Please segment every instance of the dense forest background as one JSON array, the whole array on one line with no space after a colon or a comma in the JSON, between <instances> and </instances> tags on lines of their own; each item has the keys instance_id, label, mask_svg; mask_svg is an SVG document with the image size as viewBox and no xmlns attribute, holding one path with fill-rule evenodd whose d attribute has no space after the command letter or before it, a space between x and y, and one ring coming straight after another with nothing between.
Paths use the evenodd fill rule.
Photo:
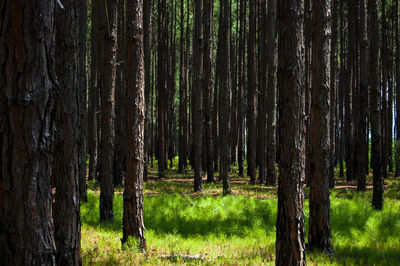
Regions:
<instances>
[{"instance_id":1,"label":"dense forest background","mask_svg":"<svg viewBox=\"0 0 400 266\"><path fill-rule=\"evenodd\" d=\"M399 262L400 198L400 66L399 4L397 0L279 0L103 0L5 0L0 3L0 150L0 265L35 264L51 265L164 263L305 265L307 261L325 264L395 264Z\"/></svg>"}]
</instances>

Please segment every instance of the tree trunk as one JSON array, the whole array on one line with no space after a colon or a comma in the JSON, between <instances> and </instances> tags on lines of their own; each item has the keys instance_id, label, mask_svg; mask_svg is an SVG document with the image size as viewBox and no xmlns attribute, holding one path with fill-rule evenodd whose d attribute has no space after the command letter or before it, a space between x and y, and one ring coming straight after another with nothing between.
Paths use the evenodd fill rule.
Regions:
<instances>
[{"instance_id":1,"label":"tree trunk","mask_svg":"<svg viewBox=\"0 0 400 266\"><path fill-rule=\"evenodd\" d=\"M268 71L267 96L267 140L267 158L266 181L267 185L275 185L276 181L276 170L275 166L276 160L276 29L276 0L268 0L267 29L266 27L267 35Z\"/></svg>"},{"instance_id":2,"label":"tree trunk","mask_svg":"<svg viewBox=\"0 0 400 266\"><path fill-rule=\"evenodd\" d=\"M244 97L245 75L245 53L246 47L245 43L246 35L246 7L247 1L243 0L240 0L240 22L239 45L239 61L238 68L239 66L238 95L238 129L239 133L238 138L238 160L239 176L244 176L244 166L243 166L245 154L245 136L244 113Z\"/></svg>"},{"instance_id":3,"label":"tree trunk","mask_svg":"<svg viewBox=\"0 0 400 266\"><path fill-rule=\"evenodd\" d=\"M0 164L0 265L55 265L55 258L56 250L53 232L52 198L51 179L53 167L53 149L55 134L55 126L54 115L56 90L54 64L54 25L55 1L8 1L1 1L0 8L0 114L0 147L1 151Z\"/></svg>"},{"instance_id":4,"label":"tree trunk","mask_svg":"<svg viewBox=\"0 0 400 266\"><path fill-rule=\"evenodd\" d=\"M335 184L335 180L336 148L336 133L338 128L337 117L337 75L338 63L337 59L338 37L338 0L332 0L331 4L332 14L331 44L330 63L330 100L331 104L330 113L330 159L329 182L329 187L333 188Z\"/></svg>"},{"instance_id":5,"label":"tree trunk","mask_svg":"<svg viewBox=\"0 0 400 266\"><path fill-rule=\"evenodd\" d=\"M213 40L212 34L213 22L213 0L204 0L204 18L204 74L203 85L205 97L204 108L205 124L204 122L205 130L205 136L206 142L202 145L206 145L206 159L207 179L207 183L214 182L213 156L212 145L212 130L211 117L212 95L212 56L213 48L212 44Z\"/></svg>"},{"instance_id":6,"label":"tree trunk","mask_svg":"<svg viewBox=\"0 0 400 266\"><path fill-rule=\"evenodd\" d=\"M79 180L80 200L87 203L87 186L86 182L87 174L87 124L87 74L86 70L87 62L87 16L87 0L81 0L80 4L81 8L78 9L78 15L79 25L83 25L79 29L79 59L80 57L79 64L79 142Z\"/></svg>"},{"instance_id":7,"label":"tree trunk","mask_svg":"<svg viewBox=\"0 0 400 266\"><path fill-rule=\"evenodd\" d=\"M379 48L379 36L378 13L378 5L377 0L368 0L369 26L369 45L370 49L369 58L369 73L370 95L371 142L371 164L373 171L373 191L372 206L380 211L383 207L383 200L384 184L382 175L381 144L381 134L380 111L380 101L379 78L378 62Z\"/></svg>"},{"instance_id":8,"label":"tree trunk","mask_svg":"<svg viewBox=\"0 0 400 266\"><path fill-rule=\"evenodd\" d=\"M127 153L127 168L123 198L124 211L123 220L123 234L122 243L127 242L129 236L135 237L139 241L141 249L146 249L146 240L144 234L144 211L143 206L144 198L143 193L144 161L144 146L145 108L145 84L143 34L144 36L143 23L143 0L134 1L132 0L127 0L127 44L126 73L130 74L126 76L127 82L126 98L129 106L126 110L127 127L130 131L126 133L128 146Z\"/></svg>"},{"instance_id":9,"label":"tree trunk","mask_svg":"<svg viewBox=\"0 0 400 266\"><path fill-rule=\"evenodd\" d=\"M148 176L149 162L151 141L151 123L152 123L150 110L151 110L150 94L152 89L151 82L151 40L152 28L151 24L152 4L153 1L149 0L143 2L143 12L144 42L144 64L145 94L145 116L144 139L144 156L145 160L144 171L144 181L148 181Z\"/></svg>"},{"instance_id":10,"label":"tree trunk","mask_svg":"<svg viewBox=\"0 0 400 266\"><path fill-rule=\"evenodd\" d=\"M187 83L186 52L187 47L185 45L185 23L184 4L184 0L181 0L181 4L180 25L181 29L180 36L180 64L179 95L180 93L179 100L180 100L179 107L179 159L178 172L182 173L187 161L187 144L188 138L187 134L188 130L187 114L187 103L188 105L187 96ZM186 32L188 35L188 28Z\"/></svg>"},{"instance_id":11,"label":"tree trunk","mask_svg":"<svg viewBox=\"0 0 400 266\"><path fill-rule=\"evenodd\" d=\"M358 181L358 190L362 191L366 190L366 182L365 159L365 154L368 153L367 132L367 126L366 122L368 106L368 77L367 73L368 47L367 38L366 15L366 4L365 0L360 0L360 28L359 32L360 40L360 79L359 102L355 108L358 108L358 113L359 117L358 122L358 129L355 148L355 175Z\"/></svg>"},{"instance_id":12,"label":"tree trunk","mask_svg":"<svg viewBox=\"0 0 400 266\"><path fill-rule=\"evenodd\" d=\"M157 92L158 90L157 99L157 129L158 143L157 141L158 151L157 153L158 157L158 166L159 178L163 178L165 175L166 165L167 161L166 154L165 127L166 121L167 106L166 101L168 99L167 84L167 75L168 53L168 23L167 12L168 0L158 0L158 53L157 86Z\"/></svg>"},{"instance_id":13,"label":"tree trunk","mask_svg":"<svg viewBox=\"0 0 400 266\"><path fill-rule=\"evenodd\" d=\"M304 7L302 1L280 0L277 4L279 42L278 47L278 64L277 81L279 92L279 102L280 106L279 117L280 152L278 198L278 210L276 226L277 230L276 247L276 265L305 265L305 249L304 214L303 210L304 194L303 187L305 183L305 120L304 69L303 36L303 15Z\"/></svg>"},{"instance_id":14,"label":"tree trunk","mask_svg":"<svg viewBox=\"0 0 400 266\"><path fill-rule=\"evenodd\" d=\"M355 62L354 63L355 53L355 19L354 17L355 1L348 1L348 12L347 16L348 22L348 39L347 37L348 44L347 63L346 72L345 95L345 148L346 154L345 158L346 164L346 177L348 182L354 179L354 151L353 132L354 128L353 119L353 107L355 108L352 102L353 96L353 88L355 76L356 76L353 70Z\"/></svg>"},{"instance_id":15,"label":"tree trunk","mask_svg":"<svg viewBox=\"0 0 400 266\"><path fill-rule=\"evenodd\" d=\"M330 4L330 0L313 1L312 10L311 21L313 29L311 70L312 72L310 122L310 211L308 243L309 247L321 250L325 253L331 254L333 250L330 239L330 218L329 179L331 160L330 155L330 93L329 89L330 73L329 65L330 45L329 37L330 29L329 14Z\"/></svg>"},{"instance_id":16,"label":"tree trunk","mask_svg":"<svg viewBox=\"0 0 400 266\"><path fill-rule=\"evenodd\" d=\"M248 174L250 177L250 183L255 185L256 179L256 140L257 136L256 123L256 86L255 55L256 28L255 11L255 0L249 0L249 25L248 48L248 78L247 109L248 142L247 147L247 152Z\"/></svg>"},{"instance_id":17,"label":"tree trunk","mask_svg":"<svg viewBox=\"0 0 400 266\"><path fill-rule=\"evenodd\" d=\"M114 175L114 135L115 137L114 127L115 105L114 106L115 95L116 61L117 37L117 8L118 0L107 0L102 8L104 17L102 20L103 25L102 30L104 46L103 55L103 64L100 69L100 77L101 82L100 86L101 98L101 150L100 159L101 163L100 168L100 220L105 221L109 221L113 219L113 197L114 191L113 187Z\"/></svg>"},{"instance_id":18,"label":"tree trunk","mask_svg":"<svg viewBox=\"0 0 400 266\"><path fill-rule=\"evenodd\" d=\"M202 119L203 97L203 92L202 90L203 86L202 82L203 68L203 57L204 53L203 36L203 0L195 0L194 19L193 51L193 75L194 83L192 96L193 124L193 138L194 160L193 164L195 173L194 176L194 191L203 191L202 178L202 131L203 123Z\"/></svg>"},{"instance_id":19,"label":"tree trunk","mask_svg":"<svg viewBox=\"0 0 400 266\"><path fill-rule=\"evenodd\" d=\"M263 29L266 29L267 25L267 20L266 0L261 0L260 12L259 17L259 40L258 44L259 48L259 71L259 75L258 104L257 125L258 134L257 147L258 153L257 151L259 162L258 161L259 169L259 180L260 184L264 184L266 179L266 147L267 115L266 109L267 93L267 77L269 61L267 49L267 32Z\"/></svg>"},{"instance_id":20,"label":"tree trunk","mask_svg":"<svg viewBox=\"0 0 400 266\"><path fill-rule=\"evenodd\" d=\"M56 103L56 126L57 130L54 156L56 157L52 179L52 185L56 188L55 201L53 206L54 234L57 251L56 259L58 265L79 265L80 261L80 206L79 195L80 173L79 169L80 165L79 143L80 139L79 125L80 85L80 74L81 59L78 47L79 43L78 13L77 4L72 0L63 1L65 10L56 6L55 19L55 41L56 71L59 87L59 94Z\"/></svg>"},{"instance_id":21,"label":"tree trunk","mask_svg":"<svg viewBox=\"0 0 400 266\"><path fill-rule=\"evenodd\" d=\"M219 87L219 114L218 118L219 122L219 129L220 159L220 177L223 181L223 193L225 195L230 193L229 171L230 153L229 149L230 133L229 113L230 93L229 80L230 64L230 38L229 21L230 9L229 0L220 0L220 20L218 37L220 40L221 45L219 50L221 62L220 68Z\"/></svg>"},{"instance_id":22,"label":"tree trunk","mask_svg":"<svg viewBox=\"0 0 400 266\"><path fill-rule=\"evenodd\" d=\"M97 116L99 94L98 90L99 68L99 59L100 53L99 46L100 40L99 19L100 1L96 1L92 3L91 18L91 46L90 44L91 49L90 56L91 54L90 65L89 103L88 114L88 140L89 164L89 168L88 179L90 180L97 179L98 148L98 140L97 127L98 123L97 119L98 115Z\"/></svg>"}]
</instances>

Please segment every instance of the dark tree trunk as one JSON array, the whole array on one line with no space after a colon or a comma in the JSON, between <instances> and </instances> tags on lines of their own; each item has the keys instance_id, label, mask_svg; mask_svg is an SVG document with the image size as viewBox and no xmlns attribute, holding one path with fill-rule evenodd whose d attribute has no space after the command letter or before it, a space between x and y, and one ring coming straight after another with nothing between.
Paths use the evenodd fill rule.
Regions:
<instances>
[{"instance_id":1,"label":"dark tree trunk","mask_svg":"<svg viewBox=\"0 0 400 266\"><path fill-rule=\"evenodd\" d=\"M151 41L152 29L151 25L152 1L148 0L143 2L143 12L144 42L144 71L145 93L145 116L144 139L144 156L145 160L144 169L144 181L148 181L149 158L151 154L150 149L152 143L151 138L151 122L152 124L151 115L151 107L150 96L152 88L151 83Z\"/></svg>"},{"instance_id":2,"label":"dark tree trunk","mask_svg":"<svg viewBox=\"0 0 400 266\"><path fill-rule=\"evenodd\" d=\"M212 95L212 55L213 49L212 45L213 37L212 39L213 15L213 0L204 0L204 15L203 19L204 25L204 71L203 75L204 100L204 108L205 124L204 122L205 130L205 138L206 142L202 144L206 146L206 159L207 179L207 183L214 182L213 156L212 145L212 130L211 117Z\"/></svg>"},{"instance_id":3,"label":"dark tree trunk","mask_svg":"<svg viewBox=\"0 0 400 266\"><path fill-rule=\"evenodd\" d=\"M182 173L187 161L187 146L188 137L187 106L188 102L187 97L187 82L186 53L185 38L185 23L184 4L184 0L181 0L180 6L181 10L180 19L180 25L181 29L180 36L180 62L179 93L179 97L180 101L179 106L179 159L178 172ZM188 34L187 30L186 34Z\"/></svg>"},{"instance_id":4,"label":"dark tree trunk","mask_svg":"<svg viewBox=\"0 0 400 266\"><path fill-rule=\"evenodd\" d=\"M337 75L338 63L337 59L338 35L338 6L339 0L332 0L331 3L332 14L331 35L331 42L330 65L330 104L331 102L330 111L330 158L329 181L329 187L333 188L335 184L335 178L336 148L336 133L338 128L337 117Z\"/></svg>"},{"instance_id":5,"label":"dark tree trunk","mask_svg":"<svg viewBox=\"0 0 400 266\"><path fill-rule=\"evenodd\" d=\"M250 183L255 185L256 179L256 147L257 145L256 140L257 136L256 123L256 87L255 52L256 30L255 0L249 0L249 25L248 48L248 78L247 109L247 119L248 135L247 152L248 174L250 177Z\"/></svg>"},{"instance_id":6,"label":"dark tree trunk","mask_svg":"<svg viewBox=\"0 0 400 266\"><path fill-rule=\"evenodd\" d=\"M354 108L358 108L358 113L359 117L358 122L358 128L355 149L355 175L358 181L358 190L362 191L366 190L366 182L365 159L365 154L368 154L367 131L367 126L368 94L368 82L367 67L368 51L366 19L366 0L360 0L360 27L359 31L360 41L360 80L359 101L356 107Z\"/></svg>"},{"instance_id":7,"label":"dark tree trunk","mask_svg":"<svg viewBox=\"0 0 400 266\"><path fill-rule=\"evenodd\" d=\"M387 87L388 83L387 74L387 40L386 23L385 0L381 0L381 31L382 35L381 50L381 93L382 97L381 108L381 139L382 168L382 172L383 178L387 178L388 155L387 136L388 132L387 131Z\"/></svg>"},{"instance_id":8,"label":"dark tree trunk","mask_svg":"<svg viewBox=\"0 0 400 266\"><path fill-rule=\"evenodd\" d=\"M266 147L267 115L266 109L267 93L267 77L268 67L269 61L267 49L267 32L263 29L266 29L267 25L267 20L266 0L261 0L260 12L259 17L259 39L258 43L259 49L259 71L259 76L258 103L257 126L258 133L257 148L258 152L257 153L259 169L259 180L260 184L264 184L266 179Z\"/></svg>"},{"instance_id":9,"label":"dark tree trunk","mask_svg":"<svg viewBox=\"0 0 400 266\"><path fill-rule=\"evenodd\" d=\"M78 75L79 83L79 141L78 139L79 147L79 180L80 200L87 203L87 186L86 182L87 174L87 161L86 163L87 155L87 104L87 71L86 73L87 58L87 0L80 0L80 7L78 10L78 18L80 27L78 32L79 36L79 77Z\"/></svg>"},{"instance_id":10,"label":"dark tree trunk","mask_svg":"<svg viewBox=\"0 0 400 266\"><path fill-rule=\"evenodd\" d=\"M54 27L55 1L8 1L1 1L0 8L0 124L1 148L0 166L0 265L55 265L55 258L56 250L53 232L52 198L51 179L53 167L53 149L55 134L55 124L54 117L56 89L54 67ZM77 187L72 188L78 193Z\"/></svg>"},{"instance_id":11,"label":"dark tree trunk","mask_svg":"<svg viewBox=\"0 0 400 266\"><path fill-rule=\"evenodd\" d=\"M167 160L166 153L165 126L166 122L167 104L168 95L167 88L167 75L168 53L168 23L167 12L168 0L158 0L158 56L157 79L157 134L158 138L157 145L158 150L157 154L158 160L158 166L159 178L163 178L165 174Z\"/></svg>"},{"instance_id":12,"label":"dark tree trunk","mask_svg":"<svg viewBox=\"0 0 400 266\"><path fill-rule=\"evenodd\" d=\"M238 68L239 66L238 92L238 128L238 160L239 176L244 176L244 166L243 166L245 154L245 137L244 114L244 98L245 76L245 53L246 47L245 43L246 35L246 7L247 1L243 0L240 0L240 21L239 44L239 61Z\"/></svg>"},{"instance_id":13,"label":"dark tree trunk","mask_svg":"<svg viewBox=\"0 0 400 266\"><path fill-rule=\"evenodd\" d=\"M353 96L353 88L354 84L353 80L355 79L356 73L353 71L355 62L354 57L355 59L355 19L354 15L355 5L355 1L348 1L348 11L347 15L348 23L348 37L347 39L348 43L347 64L346 71L345 96L345 148L346 154L345 158L346 164L346 177L348 182L354 179L354 151L353 132L354 128L353 119L353 107L355 108L352 102Z\"/></svg>"},{"instance_id":14,"label":"dark tree trunk","mask_svg":"<svg viewBox=\"0 0 400 266\"><path fill-rule=\"evenodd\" d=\"M101 97L101 139L100 170L100 220L105 221L109 221L113 219L113 197L114 191L113 187L114 175L114 169L113 165L114 159L114 135L115 137L114 127L115 105L114 107L115 93L116 63L117 35L117 13L118 0L107 0L102 10L104 18L102 20L103 26L102 31L104 45L102 66L100 68L100 77L101 83L100 87Z\"/></svg>"},{"instance_id":15,"label":"dark tree trunk","mask_svg":"<svg viewBox=\"0 0 400 266\"><path fill-rule=\"evenodd\" d=\"M131 107L126 109L127 128L130 130L127 133L127 141L128 145L127 152L127 168L123 198L124 211L123 220L123 234L122 243L126 242L129 236L135 237L139 241L141 249L146 249L146 240L144 234L144 211L143 206L144 198L143 194L144 160L144 138L145 116L145 84L143 34L144 36L143 23L143 0L134 1L132 0L127 0L127 44L126 73L130 73L126 77L127 84L126 95L127 104Z\"/></svg>"},{"instance_id":16,"label":"dark tree trunk","mask_svg":"<svg viewBox=\"0 0 400 266\"><path fill-rule=\"evenodd\" d=\"M311 70L312 72L310 122L310 210L308 242L310 248L322 250L325 253L331 254L333 250L330 239L330 219L329 178L331 161L330 156L330 93L329 83L330 73L329 65L330 45L329 36L330 24L329 19L330 0L313 1L311 18L312 28L312 53Z\"/></svg>"},{"instance_id":17,"label":"dark tree trunk","mask_svg":"<svg viewBox=\"0 0 400 266\"><path fill-rule=\"evenodd\" d=\"M343 5L344 5L343 1L340 1L339 9L340 21L340 44L341 42L340 51L340 62L339 81L339 85L338 89L339 89L338 95L339 103L339 115L338 115L340 123L339 134L340 137L338 142L339 144L339 160L340 174L339 172L340 177L344 177L344 168L343 164L344 150L344 115L343 117L344 109L344 92L345 80L346 72L344 64L345 54L345 49L344 26L344 14Z\"/></svg>"},{"instance_id":18,"label":"dark tree trunk","mask_svg":"<svg viewBox=\"0 0 400 266\"><path fill-rule=\"evenodd\" d=\"M277 81L279 93L279 129L280 149L278 199L278 210L276 226L277 230L276 247L276 265L305 265L305 249L304 214L303 210L304 194L303 187L305 183L305 160L304 156L305 150L305 123L304 66L303 39L303 17L304 7L302 1L280 0L277 4L277 20L279 41L278 48L278 64Z\"/></svg>"},{"instance_id":19,"label":"dark tree trunk","mask_svg":"<svg viewBox=\"0 0 400 266\"><path fill-rule=\"evenodd\" d=\"M203 191L202 178L202 131L203 123L202 119L203 97L203 86L202 82L204 49L203 40L203 0L195 0L194 19L193 51L193 75L194 83L192 95L193 124L192 131L193 129L193 140L194 160L193 164L194 168L194 191Z\"/></svg>"},{"instance_id":20,"label":"dark tree trunk","mask_svg":"<svg viewBox=\"0 0 400 266\"><path fill-rule=\"evenodd\" d=\"M219 114L218 118L219 122L219 129L220 159L220 177L223 181L223 191L224 195L229 194L230 192L229 171L230 153L229 149L230 133L229 110L230 94L229 82L230 62L230 32L229 28L230 22L230 9L229 0L220 0L220 20L218 37L221 44L220 48L218 52L221 60L221 65L217 65L220 69L219 86Z\"/></svg>"},{"instance_id":21,"label":"dark tree trunk","mask_svg":"<svg viewBox=\"0 0 400 266\"><path fill-rule=\"evenodd\" d=\"M118 63L116 67L115 96L115 139L114 162L114 186L117 187L122 185L122 181L125 170L125 154L126 152L124 139L123 135L125 135L125 116L124 112L125 108L125 92L124 71L126 54L125 43L125 0L119 0L118 6L117 47L117 61Z\"/></svg>"},{"instance_id":22,"label":"dark tree trunk","mask_svg":"<svg viewBox=\"0 0 400 266\"><path fill-rule=\"evenodd\" d=\"M80 209L79 192L80 176L79 165L80 161L79 152L79 124L80 84L81 67L79 48L78 8L75 0L65 0L63 3L65 10L56 6L55 19L55 41L56 71L59 88L59 94L56 103L56 126L57 130L54 155L56 157L52 179L52 185L56 188L55 201L53 208L54 234L57 251L56 260L59 265L79 265L80 261Z\"/></svg>"},{"instance_id":23,"label":"dark tree trunk","mask_svg":"<svg viewBox=\"0 0 400 266\"><path fill-rule=\"evenodd\" d=\"M379 48L379 36L378 13L378 5L377 0L368 0L369 26L369 71L370 96L371 142L371 164L373 171L373 194L372 203L373 207L379 210L383 208L383 201L384 184L382 175L381 146L381 134L380 111L380 101L379 78L378 62Z\"/></svg>"},{"instance_id":24,"label":"dark tree trunk","mask_svg":"<svg viewBox=\"0 0 400 266\"><path fill-rule=\"evenodd\" d=\"M267 185L275 185L276 181L276 170L275 166L276 160L276 94L276 26L276 0L268 0L268 9L266 30L267 32L267 42L268 64L267 103L266 107L267 117L267 158L266 181Z\"/></svg>"},{"instance_id":25,"label":"dark tree trunk","mask_svg":"<svg viewBox=\"0 0 400 266\"><path fill-rule=\"evenodd\" d=\"M98 140L97 127L98 123L97 119L98 115L97 116L99 94L98 90L99 68L99 58L100 54L99 45L100 41L99 22L99 18L100 2L96 1L92 3L91 18L91 46L90 44L91 49L90 70L89 98L88 119L88 137L89 167L88 179L90 180L97 179L98 148Z\"/></svg>"}]
</instances>

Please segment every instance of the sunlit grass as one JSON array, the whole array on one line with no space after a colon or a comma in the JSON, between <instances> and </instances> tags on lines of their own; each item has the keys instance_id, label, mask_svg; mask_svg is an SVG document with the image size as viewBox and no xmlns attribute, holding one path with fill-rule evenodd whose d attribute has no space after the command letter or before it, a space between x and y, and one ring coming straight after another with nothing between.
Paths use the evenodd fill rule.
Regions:
<instances>
[{"instance_id":1,"label":"sunlit grass","mask_svg":"<svg viewBox=\"0 0 400 266\"><path fill-rule=\"evenodd\" d=\"M222 184L204 184L205 191L201 193L192 193L193 185L188 176L187 182L179 181L151 181L145 184L145 223L148 248L146 253L139 252L135 247L122 249L120 240L122 236L122 194L117 192L114 199L114 221L109 223L99 223L99 196L96 184L90 184L88 195L89 201L81 206L82 234L82 259L84 264L112 265L117 264L167 264L212 265L216 264L231 265L243 264L248 265L265 265L274 264L275 250L275 226L277 207L276 188L259 185L249 185L244 182L232 183L233 195L222 198ZM307 253L307 262L322 265L398 265L400 261L400 201L397 197L397 184L392 184L386 193L385 206L382 213L371 208L371 191L359 192L350 189L332 190L331 197L331 225L332 243L336 254L329 257L319 253ZM162 255L200 255L202 260L181 258L169 259L158 257ZM308 227L308 200L305 204L306 231ZM244 179L235 178L240 182Z\"/></svg>"}]
</instances>

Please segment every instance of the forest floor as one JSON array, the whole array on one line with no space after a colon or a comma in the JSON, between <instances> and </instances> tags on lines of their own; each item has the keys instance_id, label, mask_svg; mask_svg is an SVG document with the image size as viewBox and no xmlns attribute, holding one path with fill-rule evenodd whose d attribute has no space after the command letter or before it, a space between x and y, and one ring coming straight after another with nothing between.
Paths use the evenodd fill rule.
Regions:
<instances>
[{"instance_id":1,"label":"forest floor","mask_svg":"<svg viewBox=\"0 0 400 266\"><path fill-rule=\"evenodd\" d=\"M152 169L149 181L145 183L145 221L147 245L147 251L144 253L137 249L135 243L121 248L123 204L122 194L123 188L117 188L114 200L114 221L107 223L99 222L99 188L96 182L89 181L88 202L81 206L82 236L82 264L114 265L119 264L174 265L213 265L217 264L228 265L273 265L275 254L275 227L277 208L277 188L260 185L249 185L247 177L239 178L233 166L232 180L232 195L223 197L221 181L214 184L204 184L204 192L193 193L193 173L177 174L174 169L168 172L165 179L160 180L156 178L156 169ZM386 181L385 206L383 212L375 211L370 204L372 195L371 176L368 176L368 190L364 192L356 192L356 182L348 182L338 178L336 188L331 190L331 226L332 244L336 254L329 256L315 252L307 252L307 264L326 265L400 265L400 181L389 177ZM308 188L306 188L305 217L306 232L308 229Z\"/></svg>"}]
</instances>

